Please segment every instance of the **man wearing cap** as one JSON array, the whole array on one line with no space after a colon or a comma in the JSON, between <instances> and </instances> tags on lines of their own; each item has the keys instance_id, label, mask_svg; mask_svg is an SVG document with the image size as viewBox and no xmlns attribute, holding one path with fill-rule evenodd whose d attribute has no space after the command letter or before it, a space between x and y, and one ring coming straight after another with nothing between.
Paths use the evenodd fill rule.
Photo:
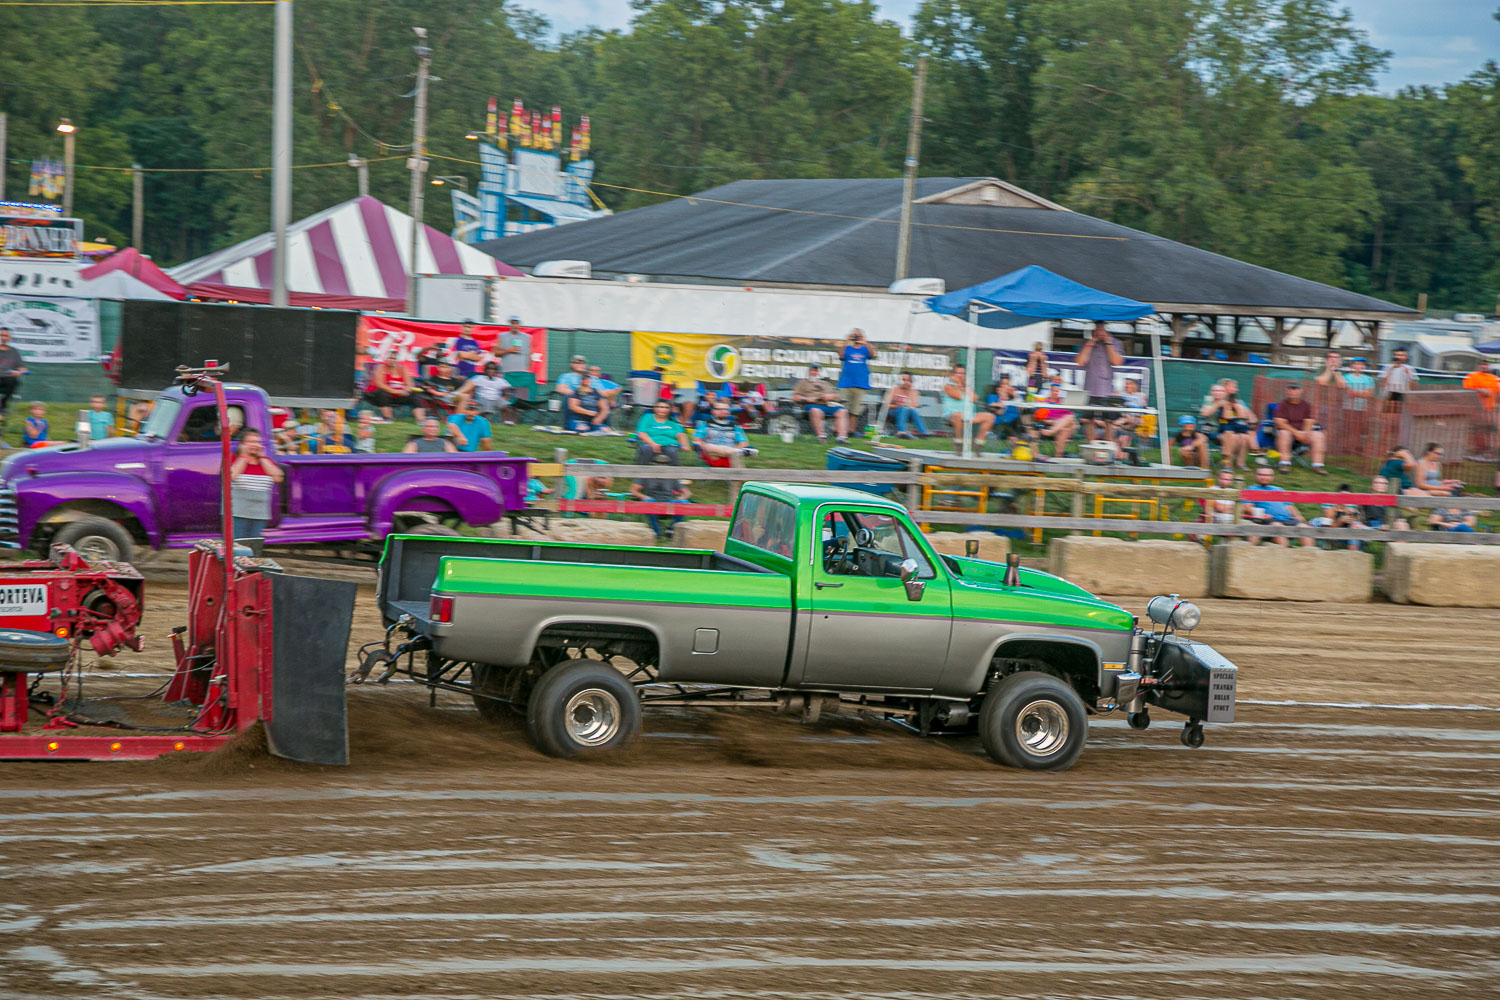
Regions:
<instances>
[{"instance_id":1,"label":"man wearing cap","mask_svg":"<svg viewBox=\"0 0 1500 1000\"><path fill-rule=\"evenodd\" d=\"M575 354L570 359L569 365L570 370L559 376L556 383L555 390L562 395L571 395L577 392L583 376L587 374L587 362L585 356L580 354Z\"/></svg>"},{"instance_id":2,"label":"man wearing cap","mask_svg":"<svg viewBox=\"0 0 1500 1000\"><path fill-rule=\"evenodd\" d=\"M869 364L874 354L872 347L866 340L862 330L855 328L849 334L846 343L841 350L841 365L838 387L843 405L856 421L860 419L864 411L864 398L871 388Z\"/></svg>"},{"instance_id":3,"label":"man wearing cap","mask_svg":"<svg viewBox=\"0 0 1500 1000\"><path fill-rule=\"evenodd\" d=\"M793 402L804 407L806 414L815 434L820 442L826 441L825 419L829 416L833 416L837 437L840 443L846 442L849 431L849 413L840 401L838 390L822 377L821 367L815 363L808 366L807 377L797 382L793 388Z\"/></svg>"},{"instance_id":4,"label":"man wearing cap","mask_svg":"<svg viewBox=\"0 0 1500 1000\"><path fill-rule=\"evenodd\" d=\"M532 336L520 328L518 315L509 318L509 328L500 335L494 352L498 359L502 376L506 374L529 372L532 349Z\"/></svg>"},{"instance_id":5,"label":"man wearing cap","mask_svg":"<svg viewBox=\"0 0 1500 1000\"><path fill-rule=\"evenodd\" d=\"M1109 406L1114 395L1114 368L1124 363L1123 349L1120 341L1108 333L1105 323L1096 321L1094 329L1075 357L1075 364L1084 371L1084 387L1090 404L1096 406ZM1106 433L1107 417L1099 413L1086 413L1085 418L1085 437L1091 441L1097 436L1103 437Z\"/></svg>"},{"instance_id":6,"label":"man wearing cap","mask_svg":"<svg viewBox=\"0 0 1500 1000\"><path fill-rule=\"evenodd\" d=\"M1210 467L1210 450L1207 436L1198 430L1196 416L1185 414L1179 417L1179 430L1173 439L1173 445L1186 464L1206 469Z\"/></svg>"}]
</instances>

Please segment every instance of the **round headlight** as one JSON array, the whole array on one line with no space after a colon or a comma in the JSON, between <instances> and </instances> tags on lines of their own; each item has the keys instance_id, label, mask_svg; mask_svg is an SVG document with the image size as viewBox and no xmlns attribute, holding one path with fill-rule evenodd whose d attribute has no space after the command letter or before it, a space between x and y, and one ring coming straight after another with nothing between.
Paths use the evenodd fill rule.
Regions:
<instances>
[{"instance_id":1,"label":"round headlight","mask_svg":"<svg viewBox=\"0 0 1500 1000\"><path fill-rule=\"evenodd\" d=\"M1200 625L1202 616L1201 611L1196 605L1190 602L1184 602L1179 604L1173 614L1173 624L1179 629L1186 631L1192 631Z\"/></svg>"},{"instance_id":2,"label":"round headlight","mask_svg":"<svg viewBox=\"0 0 1500 1000\"><path fill-rule=\"evenodd\" d=\"M1149 619L1157 624L1187 631L1197 628L1201 621L1201 610L1194 604L1184 601L1177 595L1153 597L1147 604L1147 611Z\"/></svg>"}]
</instances>

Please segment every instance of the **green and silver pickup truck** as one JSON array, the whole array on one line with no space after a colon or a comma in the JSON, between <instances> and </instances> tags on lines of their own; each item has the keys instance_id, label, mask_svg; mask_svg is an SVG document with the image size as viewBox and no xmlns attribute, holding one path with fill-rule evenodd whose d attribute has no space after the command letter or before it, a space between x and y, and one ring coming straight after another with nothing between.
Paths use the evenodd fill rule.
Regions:
<instances>
[{"instance_id":1,"label":"green and silver pickup truck","mask_svg":"<svg viewBox=\"0 0 1500 1000\"><path fill-rule=\"evenodd\" d=\"M643 705L779 708L811 719L835 710L875 713L923 734L975 730L994 759L1023 769L1063 770L1077 761L1087 738L1088 716L1124 709L1133 728L1145 729L1152 705L1187 717L1182 742L1201 746L1204 722L1232 722L1237 668L1210 647L1183 636L1198 624L1198 609L1175 598L1153 598L1147 614L1161 629L1140 629L1132 615L1055 576L1018 566L936 554L900 505L862 492L825 486L747 483L739 495L724 552L391 534L381 563L377 596L387 627L385 641L365 647L355 680L404 672L431 688L468 692L488 722L524 715L530 737L546 753L568 757L623 747L640 733Z\"/></svg>"}]
</instances>

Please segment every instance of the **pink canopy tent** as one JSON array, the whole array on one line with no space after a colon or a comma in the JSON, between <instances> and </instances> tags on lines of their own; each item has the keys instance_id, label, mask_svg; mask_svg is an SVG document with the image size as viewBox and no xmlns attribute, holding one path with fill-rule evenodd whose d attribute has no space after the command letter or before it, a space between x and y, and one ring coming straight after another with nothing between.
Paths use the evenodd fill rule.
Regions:
<instances>
[{"instance_id":1,"label":"pink canopy tent","mask_svg":"<svg viewBox=\"0 0 1500 1000\"><path fill-rule=\"evenodd\" d=\"M287 279L290 304L328 308L399 311L405 306L412 219L367 195L332 207L287 227ZM267 233L171 269L171 277L186 286L188 295L208 299L268 303L271 289L272 235ZM424 225L417 246L417 273L511 277L522 273L489 255Z\"/></svg>"},{"instance_id":2,"label":"pink canopy tent","mask_svg":"<svg viewBox=\"0 0 1500 1000\"><path fill-rule=\"evenodd\" d=\"M183 287L171 278L147 257L132 247L118 251L81 271L80 278L87 283L113 272L121 271L140 281L159 292L178 300L186 299L187 293Z\"/></svg>"}]
</instances>

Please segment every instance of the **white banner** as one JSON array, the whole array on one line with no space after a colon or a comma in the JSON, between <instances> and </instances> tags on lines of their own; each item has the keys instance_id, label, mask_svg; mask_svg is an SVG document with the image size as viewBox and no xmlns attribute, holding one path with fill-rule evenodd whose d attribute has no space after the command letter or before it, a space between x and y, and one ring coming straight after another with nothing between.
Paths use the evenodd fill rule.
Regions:
<instances>
[{"instance_id":1,"label":"white banner","mask_svg":"<svg viewBox=\"0 0 1500 1000\"><path fill-rule=\"evenodd\" d=\"M0 326L10 330L14 346L18 349L27 365L65 363L96 363L100 355L100 332L95 300L75 298L49 298L0 295Z\"/></svg>"}]
</instances>

